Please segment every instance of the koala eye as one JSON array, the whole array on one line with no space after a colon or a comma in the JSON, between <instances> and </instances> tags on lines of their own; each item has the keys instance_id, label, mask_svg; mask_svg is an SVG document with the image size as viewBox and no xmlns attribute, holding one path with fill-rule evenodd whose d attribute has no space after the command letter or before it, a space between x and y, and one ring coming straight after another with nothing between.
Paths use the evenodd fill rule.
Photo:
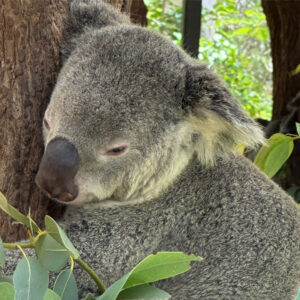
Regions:
<instances>
[{"instance_id":1,"label":"koala eye","mask_svg":"<svg viewBox=\"0 0 300 300\"><path fill-rule=\"evenodd\" d=\"M111 149L106 152L106 155L115 156L117 156L123 154L128 151L128 146L126 145L120 145L122 146L115 147Z\"/></svg>"},{"instance_id":2,"label":"koala eye","mask_svg":"<svg viewBox=\"0 0 300 300\"><path fill-rule=\"evenodd\" d=\"M44 118L43 121L44 126L48 131L50 128L50 126L47 120Z\"/></svg>"}]
</instances>

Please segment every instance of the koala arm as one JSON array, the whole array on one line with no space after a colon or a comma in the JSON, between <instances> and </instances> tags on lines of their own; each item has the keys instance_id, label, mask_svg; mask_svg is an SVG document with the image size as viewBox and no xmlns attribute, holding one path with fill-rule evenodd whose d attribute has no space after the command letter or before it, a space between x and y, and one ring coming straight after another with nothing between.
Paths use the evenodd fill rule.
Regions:
<instances>
[{"instance_id":1,"label":"koala arm","mask_svg":"<svg viewBox=\"0 0 300 300\"><path fill-rule=\"evenodd\" d=\"M157 251L158 245L173 226L174 219L170 209L158 210L159 205L154 205L149 202L142 205L136 205L122 206L111 208L89 208L69 207L64 218L61 223L67 234L78 250L79 248L82 259L88 263L99 275L106 287L110 285L132 269L137 264L147 256ZM95 292L96 286L77 265L74 271L79 286L80 296L84 296L88 292Z\"/></svg>"},{"instance_id":2,"label":"koala arm","mask_svg":"<svg viewBox=\"0 0 300 300\"><path fill-rule=\"evenodd\" d=\"M199 172L200 176L191 171L190 175L202 183L197 197L202 200L193 210L193 214L187 215L181 224L182 229L177 228L177 236L182 235L182 240L191 240L194 235L193 245L181 250L197 254L205 259L200 263L195 263L191 270L179 277L160 285L162 288L175 287L171 295L178 295L173 299L292 299L296 296L299 285L300 271L300 250L299 246L300 230L300 212L293 200L243 157L234 156L227 163L219 162L211 169ZM231 171L231 176L226 175ZM182 244L179 239L178 244Z\"/></svg>"}]
</instances>

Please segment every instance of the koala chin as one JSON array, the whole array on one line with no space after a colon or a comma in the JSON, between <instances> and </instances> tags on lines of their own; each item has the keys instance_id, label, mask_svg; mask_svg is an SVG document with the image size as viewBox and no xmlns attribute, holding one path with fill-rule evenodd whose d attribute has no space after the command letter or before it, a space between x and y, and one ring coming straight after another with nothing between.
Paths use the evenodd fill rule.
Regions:
<instances>
[{"instance_id":1,"label":"koala chin","mask_svg":"<svg viewBox=\"0 0 300 300\"><path fill-rule=\"evenodd\" d=\"M252 150L264 142L264 137L260 128L244 111L228 90L206 65L192 58L176 45L150 30L131 24L127 17L101 1L91 0L73 0L70 5L70 22L66 31L66 42L63 50L64 62L44 118L45 151L36 179L37 185L52 198L70 205L67 209L61 224L84 258L101 277L107 286L122 276L146 256L157 251L182 251L203 257L203 261L194 264L189 272L155 284L170 293L173 299L295 299L300 282L300 213L295 201L263 174L249 161L235 152L237 144L241 143ZM97 289L79 269L75 269L81 295Z\"/></svg>"}]
</instances>

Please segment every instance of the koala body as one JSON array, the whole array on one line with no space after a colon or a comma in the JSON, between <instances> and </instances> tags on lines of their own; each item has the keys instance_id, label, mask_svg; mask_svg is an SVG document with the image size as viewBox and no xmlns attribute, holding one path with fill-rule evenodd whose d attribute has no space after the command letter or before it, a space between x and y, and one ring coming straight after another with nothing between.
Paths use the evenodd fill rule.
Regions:
<instances>
[{"instance_id":1,"label":"koala body","mask_svg":"<svg viewBox=\"0 0 300 300\"><path fill-rule=\"evenodd\" d=\"M295 299L300 281L300 213L294 201L244 158L233 151L239 142L253 148L264 140L260 129L243 111L237 102L208 68L159 35L129 23L127 18L100 1L72 1L69 40L65 48L65 61L45 115L44 128L46 149L36 179L37 184L54 199L70 204L61 223L68 235L83 257L108 285L121 277L146 256L157 251L182 251L202 256L204 261L195 263L189 272L160 282L156 285L166 290L176 299ZM81 294L96 290L94 286L78 268L76 272Z\"/></svg>"}]
</instances>

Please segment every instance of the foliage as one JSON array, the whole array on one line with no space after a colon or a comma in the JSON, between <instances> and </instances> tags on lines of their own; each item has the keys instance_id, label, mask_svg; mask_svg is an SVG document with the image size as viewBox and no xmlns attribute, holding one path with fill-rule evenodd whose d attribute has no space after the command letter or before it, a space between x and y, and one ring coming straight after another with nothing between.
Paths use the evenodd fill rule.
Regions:
<instances>
[{"instance_id":1,"label":"foliage","mask_svg":"<svg viewBox=\"0 0 300 300\"><path fill-rule=\"evenodd\" d=\"M218 1L214 6L213 10L205 10L203 17L203 25L210 28L213 35L212 38L202 37L200 41L200 53L199 57L203 60L207 61L210 66L214 66L220 76L224 78L229 88L236 97L242 104L252 117L260 117L266 119L271 118L271 61L269 43L269 35L264 14L259 1L248 1L247 6L243 7L239 6L235 0Z\"/></svg>"},{"instance_id":2,"label":"foliage","mask_svg":"<svg viewBox=\"0 0 300 300\"><path fill-rule=\"evenodd\" d=\"M167 37L174 41L179 45L181 40L181 30L182 10L180 5L178 5L171 0L144 0L145 3L148 9L147 19L148 21L148 27L153 29L163 34Z\"/></svg>"},{"instance_id":3,"label":"foliage","mask_svg":"<svg viewBox=\"0 0 300 300\"><path fill-rule=\"evenodd\" d=\"M219 75L224 79L228 87L235 96L242 104L252 117L258 117L266 119L270 119L272 106L271 97L272 82L271 77L272 67L270 54L269 35L264 14L263 14L260 1L256 0L251 0L244 2L232 0L223 0L216 3L212 9L203 9L202 14L202 30L200 42L200 51L199 58L203 61L207 62L209 66L214 68ZM148 7L148 27L168 35L173 41L179 44L181 36L180 32L181 30L180 22L182 18L181 8L171 0L146 0L145 2Z\"/></svg>"},{"instance_id":4,"label":"foliage","mask_svg":"<svg viewBox=\"0 0 300 300\"><path fill-rule=\"evenodd\" d=\"M271 178L277 173L290 156L293 150L294 146L294 140L300 139L300 124L296 122L297 133L298 131L298 136L289 134L290 135L285 135L281 133L277 133L271 136L268 140L266 145L262 146L257 155L254 162L257 166Z\"/></svg>"},{"instance_id":5,"label":"foliage","mask_svg":"<svg viewBox=\"0 0 300 300\"><path fill-rule=\"evenodd\" d=\"M23 253L23 257L17 265L12 278L3 276L1 271L0 274L0 296L5 295L6 300L78 300L78 292L76 282L73 274L74 262L76 262L89 274L96 283L102 295L97 297L89 293L85 299L90 300L138 299L168 299L171 297L167 292L149 285L149 283L174 276L189 270L191 261L200 261L202 258L192 255L187 255L181 252L158 252L157 254L148 256L128 273L105 290L101 280L97 275L80 257L77 249L73 245L59 225L49 216L45 216L45 226L46 230L42 231L31 218L30 215L26 216L22 214L9 204L1 192L0 195L0 208L12 217L27 227L29 231L30 242L13 244L0 242L0 271L4 267L5 258L3 248L14 249L18 249ZM57 277L52 291L49 287L49 271L61 271ZM28 257L23 250L25 248L34 248L37 258L33 257ZM70 268L62 270L69 262Z\"/></svg>"}]
</instances>

